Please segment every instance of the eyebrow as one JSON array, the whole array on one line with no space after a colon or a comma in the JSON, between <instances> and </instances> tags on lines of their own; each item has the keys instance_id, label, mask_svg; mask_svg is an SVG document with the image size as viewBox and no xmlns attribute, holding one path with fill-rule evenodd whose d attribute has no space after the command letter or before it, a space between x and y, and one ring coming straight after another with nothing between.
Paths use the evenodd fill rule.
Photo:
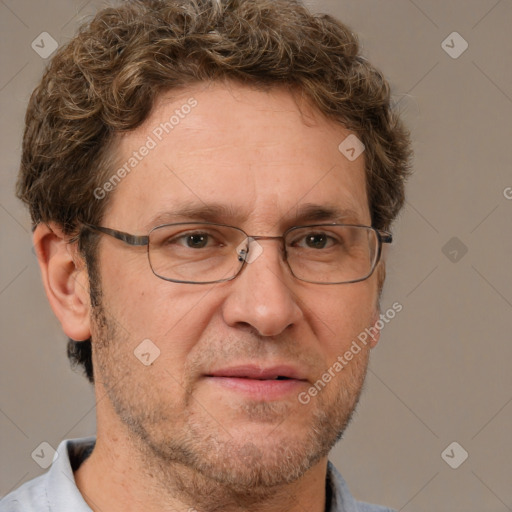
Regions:
<instances>
[{"instance_id":1,"label":"eyebrow","mask_svg":"<svg viewBox=\"0 0 512 512\"><path fill-rule=\"evenodd\" d=\"M148 231L157 226L168 223L193 221L240 225L248 220L248 215L231 205L215 203L208 204L194 203L185 203L171 211L159 212L142 228ZM304 223L317 222L352 223L356 224L361 223L360 215L352 208L343 208L334 204L324 204L306 203L289 210L278 222L292 225L300 225Z\"/></svg>"},{"instance_id":2,"label":"eyebrow","mask_svg":"<svg viewBox=\"0 0 512 512\"><path fill-rule=\"evenodd\" d=\"M361 222L360 215L352 208L340 208L338 205L330 204L319 205L311 203L306 203L296 208L296 212L293 218L294 223L331 221L340 223L349 222L356 223Z\"/></svg>"}]
</instances>

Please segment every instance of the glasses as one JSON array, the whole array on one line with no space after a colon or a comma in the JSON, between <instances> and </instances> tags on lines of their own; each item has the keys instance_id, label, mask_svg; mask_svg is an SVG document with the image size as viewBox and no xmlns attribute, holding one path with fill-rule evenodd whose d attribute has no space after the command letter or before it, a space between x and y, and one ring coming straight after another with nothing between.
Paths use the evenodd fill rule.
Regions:
<instances>
[{"instance_id":1,"label":"glasses","mask_svg":"<svg viewBox=\"0 0 512 512\"><path fill-rule=\"evenodd\" d=\"M282 240L283 258L294 277L305 282L319 284L342 284L360 282L370 277L380 259L383 243L392 244L392 234L369 226L341 224L320 224L291 227L281 236L250 236L239 228L221 224L187 222L161 225L153 228L147 236L134 235L108 228L84 224L85 228L111 236L131 246L146 246L151 269L156 276L167 281L192 284L208 284L224 282L236 278L246 264L255 260L264 249L256 240Z\"/></svg>"}]
</instances>

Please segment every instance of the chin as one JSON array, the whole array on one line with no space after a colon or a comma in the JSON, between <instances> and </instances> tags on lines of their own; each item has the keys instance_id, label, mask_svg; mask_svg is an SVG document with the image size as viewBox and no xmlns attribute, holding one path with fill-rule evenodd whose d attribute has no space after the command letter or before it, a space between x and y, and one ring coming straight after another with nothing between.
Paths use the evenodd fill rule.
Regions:
<instances>
[{"instance_id":1,"label":"chin","mask_svg":"<svg viewBox=\"0 0 512 512\"><path fill-rule=\"evenodd\" d=\"M203 476L223 486L246 493L258 488L265 489L292 483L298 480L325 455L324 450L319 450L318 446L313 448L309 443L298 444L293 439L285 443L273 444L262 442L258 443L253 441L232 443L229 448L224 446L221 453L211 453L208 457L196 462L194 469Z\"/></svg>"},{"instance_id":2,"label":"chin","mask_svg":"<svg viewBox=\"0 0 512 512\"><path fill-rule=\"evenodd\" d=\"M162 467L170 468L177 465L188 468L190 475L199 475L204 484L208 481L212 484L219 485L230 490L248 494L256 489L263 490L295 482L305 475L313 466L326 456L340 437L348 421L347 414L339 415L336 419L318 411L308 422L283 421L270 423L264 422L245 421L240 427L234 426L224 428L218 424L206 426L199 418L189 417L187 428L182 430L180 435L169 437L160 433L158 442L153 442L152 436L146 437L145 441L151 449L152 455L159 459Z\"/></svg>"}]
</instances>

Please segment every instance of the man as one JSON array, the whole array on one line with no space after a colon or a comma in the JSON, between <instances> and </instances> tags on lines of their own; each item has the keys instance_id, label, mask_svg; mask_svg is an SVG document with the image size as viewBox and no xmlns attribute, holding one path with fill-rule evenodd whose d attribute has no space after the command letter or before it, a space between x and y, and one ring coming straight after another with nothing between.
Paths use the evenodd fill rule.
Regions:
<instances>
[{"instance_id":1,"label":"man","mask_svg":"<svg viewBox=\"0 0 512 512\"><path fill-rule=\"evenodd\" d=\"M328 16L313 16L297 2L281 0L166 0L128 2L102 11L55 57L29 103L17 194L29 205L34 225L34 242L48 299L69 340L68 353L94 383L97 402L97 438L64 441L49 472L14 491L1 502L1 511L273 511L383 511L388 509L355 501L327 455L345 429L360 395L371 349L378 342L379 300L385 275L383 251L392 238L388 231L403 203L404 181L410 171L408 135L390 108L388 84L358 52L357 41L345 26Z\"/></svg>"}]
</instances>

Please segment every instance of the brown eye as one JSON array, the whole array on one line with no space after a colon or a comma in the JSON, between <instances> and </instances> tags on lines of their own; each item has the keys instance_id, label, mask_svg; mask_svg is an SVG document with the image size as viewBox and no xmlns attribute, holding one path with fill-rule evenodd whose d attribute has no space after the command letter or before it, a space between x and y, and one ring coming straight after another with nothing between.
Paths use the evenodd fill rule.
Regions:
<instances>
[{"instance_id":1,"label":"brown eye","mask_svg":"<svg viewBox=\"0 0 512 512\"><path fill-rule=\"evenodd\" d=\"M193 235L188 235L185 240L186 245L191 248L204 248L208 243L208 235L206 234L191 234Z\"/></svg>"},{"instance_id":2,"label":"brown eye","mask_svg":"<svg viewBox=\"0 0 512 512\"><path fill-rule=\"evenodd\" d=\"M313 248L317 249L321 249L325 247L328 242L328 238L326 235L322 234L311 234L313 235L308 235L306 238L306 242L307 246Z\"/></svg>"}]
</instances>

